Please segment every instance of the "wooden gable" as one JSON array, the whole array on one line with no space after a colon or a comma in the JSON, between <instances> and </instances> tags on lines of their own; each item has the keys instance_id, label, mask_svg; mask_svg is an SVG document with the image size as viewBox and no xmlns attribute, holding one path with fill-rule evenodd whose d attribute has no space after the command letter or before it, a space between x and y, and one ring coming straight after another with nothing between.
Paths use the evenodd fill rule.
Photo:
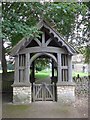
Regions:
<instances>
[{"instance_id":1,"label":"wooden gable","mask_svg":"<svg viewBox=\"0 0 90 120\"><path fill-rule=\"evenodd\" d=\"M43 47L47 46L45 47L47 47L51 46L64 49L66 51L70 54L72 55L76 53L76 50L63 39L58 32L49 25L47 21L43 20L41 20L37 25L38 29L39 29L43 32L40 38L31 39L29 38L25 38L23 39L18 43L17 44L11 51L11 55L13 56L19 53L19 51L25 49L25 48L34 47L41 47L43 42L44 46ZM45 39L44 40L44 41L41 40Z\"/></svg>"}]
</instances>

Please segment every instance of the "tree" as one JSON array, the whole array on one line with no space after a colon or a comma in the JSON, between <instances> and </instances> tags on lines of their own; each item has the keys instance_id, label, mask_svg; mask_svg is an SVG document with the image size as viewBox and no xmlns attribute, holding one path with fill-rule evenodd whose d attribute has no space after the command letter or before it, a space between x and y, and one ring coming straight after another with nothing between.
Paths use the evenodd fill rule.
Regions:
<instances>
[{"instance_id":1,"label":"tree","mask_svg":"<svg viewBox=\"0 0 90 120\"><path fill-rule=\"evenodd\" d=\"M49 63L51 62L49 57L48 59L47 57L45 58L40 57L42 58L37 58L35 62L35 64L36 70L40 71L48 67L49 69Z\"/></svg>"},{"instance_id":2,"label":"tree","mask_svg":"<svg viewBox=\"0 0 90 120\"><path fill-rule=\"evenodd\" d=\"M77 3L60 3L56 2L54 3L50 3L48 2L42 5L42 4L38 2L32 3L18 3L12 2L14 3L3 3L2 6L2 13L3 19L2 23L3 25L2 27L3 35L9 39L12 43L12 45L14 45L19 41L15 39L13 38L16 36L20 36L19 40L20 40L20 38L27 36L32 36L34 33L36 28L33 28L34 25L42 18L44 18L51 22L54 22L56 26L54 27L64 36L69 36L71 33L73 26L74 28L75 23L75 19L76 15L80 13L81 14L85 14L86 12L86 6L84 4L80 5Z\"/></svg>"},{"instance_id":3,"label":"tree","mask_svg":"<svg viewBox=\"0 0 90 120\"><path fill-rule=\"evenodd\" d=\"M23 3L14 2L8 3L2 3L2 27L3 37L5 40L9 40L11 41L11 45L13 46L20 40L24 37L35 37L39 36L38 28L34 27L37 22L42 18L47 19L49 22L54 24L54 26L53 27L59 32L68 40L69 36L72 36L72 34L74 30L75 27L76 29L76 15L79 14L83 15L83 17L86 13L87 7L86 5L82 3L80 6L80 4L76 2L77 3L69 3L57 2L53 3L47 2L43 4L42 4L38 2L33 2L29 3L21 2ZM70 40L72 40L71 38ZM73 43L72 41L71 43Z\"/></svg>"},{"instance_id":4,"label":"tree","mask_svg":"<svg viewBox=\"0 0 90 120\"><path fill-rule=\"evenodd\" d=\"M83 23L84 25L83 34L84 40L86 44L85 51L83 53L85 57L85 63L89 64L88 65L88 76L90 76L90 32L89 34L90 30L90 1L87 3L88 2L84 3L87 7L88 8L87 11L86 15L84 16L81 22L80 24L79 22L79 25Z\"/></svg>"},{"instance_id":5,"label":"tree","mask_svg":"<svg viewBox=\"0 0 90 120\"><path fill-rule=\"evenodd\" d=\"M1 40L2 48L2 57L1 61L2 65L2 70L5 75L7 72L7 63L5 57L5 49L3 45L3 40Z\"/></svg>"}]
</instances>

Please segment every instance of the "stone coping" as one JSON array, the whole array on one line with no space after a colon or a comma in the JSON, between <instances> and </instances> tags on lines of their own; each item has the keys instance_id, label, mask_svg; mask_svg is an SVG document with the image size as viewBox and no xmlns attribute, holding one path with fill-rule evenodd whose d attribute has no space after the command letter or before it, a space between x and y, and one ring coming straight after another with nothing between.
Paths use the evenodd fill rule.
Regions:
<instances>
[{"instance_id":1,"label":"stone coping","mask_svg":"<svg viewBox=\"0 0 90 120\"><path fill-rule=\"evenodd\" d=\"M58 85L56 86L73 86L77 85L73 82L61 82L56 84Z\"/></svg>"},{"instance_id":2,"label":"stone coping","mask_svg":"<svg viewBox=\"0 0 90 120\"><path fill-rule=\"evenodd\" d=\"M30 87L31 85L31 83L24 83L20 82L18 83L14 83L10 86L15 87ZM56 84L58 85L56 86L73 86L77 85L73 82L61 82Z\"/></svg>"},{"instance_id":3,"label":"stone coping","mask_svg":"<svg viewBox=\"0 0 90 120\"><path fill-rule=\"evenodd\" d=\"M31 83L24 83L20 82L18 83L14 83L10 86L15 87L30 87L31 85Z\"/></svg>"}]
</instances>

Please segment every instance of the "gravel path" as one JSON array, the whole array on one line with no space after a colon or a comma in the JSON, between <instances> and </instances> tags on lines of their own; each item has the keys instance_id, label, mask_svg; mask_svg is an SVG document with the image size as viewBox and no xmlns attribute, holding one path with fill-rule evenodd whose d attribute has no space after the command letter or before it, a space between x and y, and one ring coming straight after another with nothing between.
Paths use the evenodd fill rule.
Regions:
<instances>
[{"instance_id":1,"label":"gravel path","mask_svg":"<svg viewBox=\"0 0 90 120\"><path fill-rule=\"evenodd\" d=\"M45 102L47 101L43 102L42 101L40 102L34 102L30 104L22 105L15 105L11 103L4 103L3 106L3 118L87 118L88 116L88 108L84 99L85 104L80 107L81 104L79 103L81 103L79 99L78 101L73 104L69 105L68 104L64 104L57 102Z\"/></svg>"}]
</instances>

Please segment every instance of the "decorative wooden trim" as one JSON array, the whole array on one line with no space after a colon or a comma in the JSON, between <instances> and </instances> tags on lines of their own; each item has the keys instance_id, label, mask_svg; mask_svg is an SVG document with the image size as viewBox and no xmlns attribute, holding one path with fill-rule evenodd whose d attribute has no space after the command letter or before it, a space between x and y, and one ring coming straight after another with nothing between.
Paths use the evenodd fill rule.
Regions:
<instances>
[{"instance_id":1,"label":"decorative wooden trim","mask_svg":"<svg viewBox=\"0 0 90 120\"><path fill-rule=\"evenodd\" d=\"M33 53L44 52L57 53L65 53L65 52L62 48L52 47L29 47L31 48L26 48L20 51L19 54Z\"/></svg>"},{"instance_id":2,"label":"decorative wooden trim","mask_svg":"<svg viewBox=\"0 0 90 120\"><path fill-rule=\"evenodd\" d=\"M62 43L62 47L66 46L65 47L69 50L68 51L72 56L75 52L76 53L78 52L69 44L64 40L65 39L61 37L59 33L55 30L53 30L55 29L51 27L45 20L41 20L38 24L38 26L37 24L38 29L42 28L43 26L51 32L48 33L51 33L55 36L53 37L58 39L59 40L57 41ZM11 55L13 56L17 54L18 54L18 53L22 46L26 47L24 46L26 45L24 44L29 43L29 41L30 41L34 38L23 38L11 51ZM45 42L45 34L44 36L45 32L42 36L42 43L44 47L46 45L44 44ZM38 40L37 44L38 43L40 47L41 45L41 44Z\"/></svg>"},{"instance_id":3,"label":"decorative wooden trim","mask_svg":"<svg viewBox=\"0 0 90 120\"><path fill-rule=\"evenodd\" d=\"M39 44L37 45L41 46L41 42L36 38L34 40Z\"/></svg>"},{"instance_id":4,"label":"decorative wooden trim","mask_svg":"<svg viewBox=\"0 0 90 120\"><path fill-rule=\"evenodd\" d=\"M14 79L14 83L18 83L19 81L19 54L16 58L15 56L15 66Z\"/></svg>"},{"instance_id":5,"label":"decorative wooden trim","mask_svg":"<svg viewBox=\"0 0 90 120\"><path fill-rule=\"evenodd\" d=\"M68 55L68 79L71 83L72 81L72 56Z\"/></svg>"},{"instance_id":6,"label":"decorative wooden trim","mask_svg":"<svg viewBox=\"0 0 90 120\"><path fill-rule=\"evenodd\" d=\"M49 53L37 53L33 56L32 57L30 60L30 65L31 67L31 63L38 57L42 55L46 55L49 56L54 59L57 64L57 58L53 55Z\"/></svg>"},{"instance_id":7,"label":"decorative wooden trim","mask_svg":"<svg viewBox=\"0 0 90 120\"><path fill-rule=\"evenodd\" d=\"M25 76L25 82L28 83L30 82L30 76L29 78L30 72L30 65L29 67L30 63L30 54L28 52L26 55L26 63Z\"/></svg>"},{"instance_id":8,"label":"decorative wooden trim","mask_svg":"<svg viewBox=\"0 0 90 120\"><path fill-rule=\"evenodd\" d=\"M68 66L61 66L61 69L68 69Z\"/></svg>"},{"instance_id":9,"label":"decorative wooden trim","mask_svg":"<svg viewBox=\"0 0 90 120\"><path fill-rule=\"evenodd\" d=\"M58 60L58 82L59 84L62 80L61 77L62 79L61 68L61 54L59 53L57 54Z\"/></svg>"},{"instance_id":10,"label":"decorative wooden trim","mask_svg":"<svg viewBox=\"0 0 90 120\"><path fill-rule=\"evenodd\" d=\"M53 33L55 39L56 37L58 40L58 42L61 42L63 47L65 46L72 55L73 53L72 52L66 43L65 43L63 38L61 38L58 34L57 35L55 31L45 24L44 23L44 27L50 30L50 33Z\"/></svg>"},{"instance_id":11,"label":"decorative wooden trim","mask_svg":"<svg viewBox=\"0 0 90 120\"><path fill-rule=\"evenodd\" d=\"M45 47L45 33L43 31L42 38L42 47Z\"/></svg>"},{"instance_id":12,"label":"decorative wooden trim","mask_svg":"<svg viewBox=\"0 0 90 120\"><path fill-rule=\"evenodd\" d=\"M53 39L49 38L46 43L46 46L48 46L48 45L52 40Z\"/></svg>"},{"instance_id":13,"label":"decorative wooden trim","mask_svg":"<svg viewBox=\"0 0 90 120\"><path fill-rule=\"evenodd\" d=\"M14 46L11 50L11 51L10 55L14 56L15 55L18 53L21 47L21 46L25 45L25 42L27 42L29 38L28 39L24 38L23 39L19 41L16 45L17 46Z\"/></svg>"},{"instance_id":14,"label":"decorative wooden trim","mask_svg":"<svg viewBox=\"0 0 90 120\"><path fill-rule=\"evenodd\" d=\"M38 29L41 29L42 28L44 23L43 20L40 20L38 24L36 25Z\"/></svg>"},{"instance_id":15,"label":"decorative wooden trim","mask_svg":"<svg viewBox=\"0 0 90 120\"><path fill-rule=\"evenodd\" d=\"M21 70L25 69L25 66L21 66L19 67L17 68Z\"/></svg>"}]
</instances>

